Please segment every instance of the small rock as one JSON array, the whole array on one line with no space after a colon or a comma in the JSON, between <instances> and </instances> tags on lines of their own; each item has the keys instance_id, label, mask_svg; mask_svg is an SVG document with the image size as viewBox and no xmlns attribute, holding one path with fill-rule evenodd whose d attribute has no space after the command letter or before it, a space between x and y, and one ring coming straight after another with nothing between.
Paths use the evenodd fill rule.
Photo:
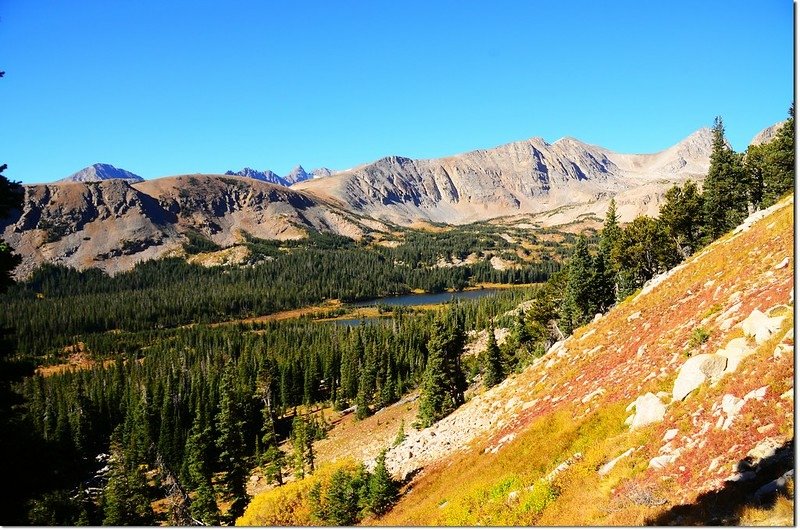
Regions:
<instances>
[{"instance_id":1,"label":"small rock","mask_svg":"<svg viewBox=\"0 0 800 530\"><path fill-rule=\"evenodd\" d=\"M744 396L743 395L743 400L746 401L753 399L759 401L763 400L765 396L769 386L764 386L749 392Z\"/></svg>"},{"instance_id":2,"label":"small rock","mask_svg":"<svg viewBox=\"0 0 800 530\"><path fill-rule=\"evenodd\" d=\"M772 457L781 445L779 440L775 438L766 438L760 442L752 449L747 454L747 456L752 458L756 462L760 461L766 458Z\"/></svg>"},{"instance_id":3,"label":"small rock","mask_svg":"<svg viewBox=\"0 0 800 530\"><path fill-rule=\"evenodd\" d=\"M633 313L627 317L627 321L630 322L634 320L639 319L641 316L641 311L638 311Z\"/></svg>"},{"instance_id":4,"label":"small rock","mask_svg":"<svg viewBox=\"0 0 800 530\"><path fill-rule=\"evenodd\" d=\"M779 263L774 267L775 270L779 270L784 268L789 265L790 258L787 256Z\"/></svg>"},{"instance_id":5,"label":"small rock","mask_svg":"<svg viewBox=\"0 0 800 530\"><path fill-rule=\"evenodd\" d=\"M778 478L766 484L758 489L754 494L754 498L757 502L761 502L764 498L772 495L781 490L785 489L789 480L794 477L794 470L791 469Z\"/></svg>"},{"instance_id":6,"label":"small rock","mask_svg":"<svg viewBox=\"0 0 800 530\"><path fill-rule=\"evenodd\" d=\"M663 438L663 441L669 441L673 439L678 434L679 430L679 429L675 428L671 429L666 432Z\"/></svg>"},{"instance_id":7,"label":"small rock","mask_svg":"<svg viewBox=\"0 0 800 530\"><path fill-rule=\"evenodd\" d=\"M519 496L519 492L515 490L508 493L508 499L507 499L509 503L517 501Z\"/></svg>"},{"instance_id":8,"label":"small rock","mask_svg":"<svg viewBox=\"0 0 800 530\"><path fill-rule=\"evenodd\" d=\"M630 448L615 458L611 460L599 468L598 473L600 476L604 476L608 474L615 466L620 460L630 455L634 450L633 448Z\"/></svg>"},{"instance_id":9,"label":"small rock","mask_svg":"<svg viewBox=\"0 0 800 530\"><path fill-rule=\"evenodd\" d=\"M662 455L652 458L649 462L649 468L658 469L663 469L673 461L673 455Z\"/></svg>"},{"instance_id":10,"label":"small rock","mask_svg":"<svg viewBox=\"0 0 800 530\"><path fill-rule=\"evenodd\" d=\"M717 354L726 357L728 361L725 369L725 373L731 373L736 370L742 359L752 354L754 350L749 346L746 338L742 337L738 337L728 342L724 349L718 350Z\"/></svg>"},{"instance_id":11,"label":"small rock","mask_svg":"<svg viewBox=\"0 0 800 530\"><path fill-rule=\"evenodd\" d=\"M597 313L594 317L592 321L592 322L596 322L600 320L602 318L603 314L601 313Z\"/></svg>"},{"instance_id":12,"label":"small rock","mask_svg":"<svg viewBox=\"0 0 800 530\"><path fill-rule=\"evenodd\" d=\"M757 427L757 431L759 434L763 434L773 429L776 426L772 423L765 425L758 428Z\"/></svg>"},{"instance_id":13,"label":"small rock","mask_svg":"<svg viewBox=\"0 0 800 530\"><path fill-rule=\"evenodd\" d=\"M794 395L793 394L794 391L792 387L790 389L783 393L780 397L782 399L788 399L793 400Z\"/></svg>"}]
</instances>

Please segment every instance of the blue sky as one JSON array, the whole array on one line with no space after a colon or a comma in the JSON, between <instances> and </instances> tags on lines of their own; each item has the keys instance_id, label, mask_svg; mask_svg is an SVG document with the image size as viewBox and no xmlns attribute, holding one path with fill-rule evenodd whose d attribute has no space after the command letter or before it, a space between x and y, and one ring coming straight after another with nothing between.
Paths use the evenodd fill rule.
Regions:
<instances>
[{"instance_id":1,"label":"blue sky","mask_svg":"<svg viewBox=\"0 0 800 530\"><path fill-rule=\"evenodd\" d=\"M391 154L420 158L438 157L542 135L549 142L568 135L621 152L654 152L670 146L722 114L730 142L740 151L759 130L784 118L793 94L792 2L788 0L597 1L593 0L323 1L70 1L4 0L0 2L0 67L7 74L0 82L0 162L8 163L7 177L27 183L54 181L95 162L111 163L148 178L194 172L216 173L248 166L286 174L295 165L344 169Z\"/></svg>"}]
</instances>

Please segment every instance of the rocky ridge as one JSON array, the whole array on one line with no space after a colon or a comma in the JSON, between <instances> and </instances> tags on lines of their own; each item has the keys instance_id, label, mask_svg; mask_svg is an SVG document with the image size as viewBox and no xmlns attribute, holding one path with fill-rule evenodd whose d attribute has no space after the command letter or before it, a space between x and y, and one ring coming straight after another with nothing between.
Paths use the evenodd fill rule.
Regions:
<instances>
[{"instance_id":1,"label":"rocky ridge","mask_svg":"<svg viewBox=\"0 0 800 530\"><path fill-rule=\"evenodd\" d=\"M639 214L656 215L661 198L668 188L687 179L701 180L707 172L711 147L711 130L702 128L679 143L659 153L634 155L618 153L571 138L563 138L551 144L538 137L497 147L438 159L418 160L393 156L327 177L299 183L295 187L316 195L341 202L351 210L403 225L422 220L457 224L522 213L536 214L536 221L548 226L567 222L586 215L602 216L611 198L616 197L622 221L628 221Z\"/></svg>"},{"instance_id":2,"label":"rocky ridge","mask_svg":"<svg viewBox=\"0 0 800 530\"><path fill-rule=\"evenodd\" d=\"M132 184L118 179L95 182L74 182L58 184L26 186L23 210L4 230L3 237L24 259L15 273L23 278L42 262L59 263L77 268L98 267L110 273L132 268L137 262L172 255L181 255L187 231L197 232L223 247L242 241L245 233L264 239L293 239L305 237L307 229L331 232L357 239L373 227L380 227L368 219L364 225L357 217L301 192L244 177L209 175L188 175L151 180Z\"/></svg>"}]
</instances>

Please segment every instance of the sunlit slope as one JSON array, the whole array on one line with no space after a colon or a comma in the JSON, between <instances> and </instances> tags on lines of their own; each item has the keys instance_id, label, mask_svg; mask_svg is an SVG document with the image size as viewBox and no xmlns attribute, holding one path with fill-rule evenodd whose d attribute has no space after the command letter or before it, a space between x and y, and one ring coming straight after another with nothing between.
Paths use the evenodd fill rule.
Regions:
<instances>
[{"instance_id":1,"label":"sunlit slope","mask_svg":"<svg viewBox=\"0 0 800 530\"><path fill-rule=\"evenodd\" d=\"M792 196L745 223L597 321L577 330L564 344L558 344L526 371L473 400L489 400L497 413L489 427L452 442L466 447L425 465L393 510L376 522L381 525L508 524L575 525L738 523L754 510L743 506L753 500L753 492L790 469L793 438L793 300L793 200ZM470 402L453 415L476 413ZM632 430L627 423L644 424Z\"/></svg>"}]
</instances>

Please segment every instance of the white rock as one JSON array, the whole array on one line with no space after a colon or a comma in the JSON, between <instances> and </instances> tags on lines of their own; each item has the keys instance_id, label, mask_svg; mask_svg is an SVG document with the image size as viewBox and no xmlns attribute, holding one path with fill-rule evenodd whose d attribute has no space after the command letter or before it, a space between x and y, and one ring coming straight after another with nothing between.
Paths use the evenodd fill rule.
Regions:
<instances>
[{"instance_id":1,"label":"white rock","mask_svg":"<svg viewBox=\"0 0 800 530\"><path fill-rule=\"evenodd\" d=\"M765 397L768 386L764 386L749 392L743 396L743 400L746 401L753 399L760 401Z\"/></svg>"},{"instance_id":2,"label":"white rock","mask_svg":"<svg viewBox=\"0 0 800 530\"><path fill-rule=\"evenodd\" d=\"M775 270L779 270L784 268L789 264L790 258L787 256L779 263L775 266Z\"/></svg>"},{"instance_id":3,"label":"white rock","mask_svg":"<svg viewBox=\"0 0 800 530\"><path fill-rule=\"evenodd\" d=\"M746 338L742 337L738 337L729 341L725 348L717 351L717 355L722 355L728 359L727 365L725 369L725 373L732 373L737 369L742 359L752 354L754 350L749 346Z\"/></svg>"},{"instance_id":4,"label":"white rock","mask_svg":"<svg viewBox=\"0 0 800 530\"><path fill-rule=\"evenodd\" d=\"M672 395L673 401L679 401L683 399L690 393L701 385L707 379L714 381L720 377L724 371L727 365L727 358L723 356L710 354L700 354L692 357L685 362L680 369L678 376L674 384Z\"/></svg>"},{"instance_id":5,"label":"white rock","mask_svg":"<svg viewBox=\"0 0 800 530\"><path fill-rule=\"evenodd\" d=\"M658 469L662 469L666 467L666 466L674 461L673 455L662 455L652 458L649 462L649 468Z\"/></svg>"},{"instance_id":6,"label":"white rock","mask_svg":"<svg viewBox=\"0 0 800 530\"><path fill-rule=\"evenodd\" d=\"M666 412L666 407L656 395L651 393L648 393L643 396L638 397L635 403L636 412L630 426L631 430L639 428L649 424L662 421Z\"/></svg>"},{"instance_id":7,"label":"white rock","mask_svg":"<svg viewBox=\"0 0 800 530\"><path fill-rule=\"evenodd\" d=\"M628 456L634 451L634 448L630 448L599 468L598 473L600 476L604 476L608 474L615 466L619 461Z\"/></svg>"},{"instance_id":8,"label":"white rock","mask_svg":"<svg viewBox=\"0 0 800 530\"><path fill-rule=\"evenodd\" d=\"M666 432L663 438L663 441L669 441L673 439L678 434L679 430L679 429L675 428L671 429Z\"/></svg>"},{"instance_id":9,"label":"white rock","mask_svg":"<svg viewBox=\"0 0 800 530\"><path fill-rule=\"evenodd\" d=\"M751 313L742 323L742 328L746 336L753 336L758 345L769 339L771 335L779 330L785 317L769 317L756 308Z\"/></svg>"},{"instance_id":10,"label":"white rock","mask_svg":"<svg viewBox=\"0 0 800 530\"><path fill-rule=\"evenodd\" d=\"M791 388L790 389L783 393L780 397L782 399L786 399L793 400L794 396L794 390L795 389Z\"/></svg>"},{"instance_id":11,"label":"white rock","mask_svg":"<svg viewBox=\"0 0 800 530\"><path fill-rule=\"evenodd\" d=\"M775 438L766 438L760 442L747 453L747 456L752 458L754 462L758 462L769 457L773 456L780 447L782 442Z\"/></svg>"},{"instance_id":12,"label":"white rock","mask_svg":"<svg viewBox=\"0 0 800 530\"><path fill-rule=\"evenodd\" d=\"M641 311L638 311L633 313L627 317L627 321L630 322L634 320L639 319L641 316Z\"/></svg>"}]
</instances>

